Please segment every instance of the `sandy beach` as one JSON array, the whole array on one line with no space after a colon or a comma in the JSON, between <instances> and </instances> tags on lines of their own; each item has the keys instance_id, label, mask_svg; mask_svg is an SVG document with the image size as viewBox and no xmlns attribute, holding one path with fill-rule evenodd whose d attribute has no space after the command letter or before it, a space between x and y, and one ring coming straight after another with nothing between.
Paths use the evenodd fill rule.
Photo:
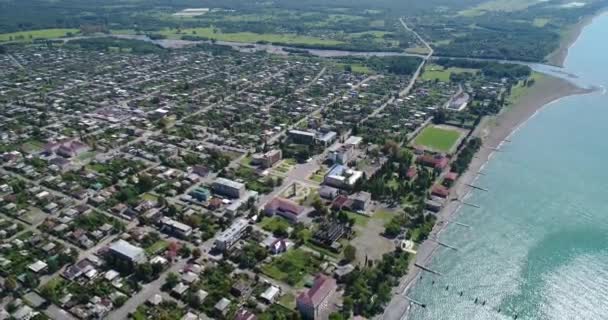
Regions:
<instances>
[{"instance_id":1,"label":"sandy beach","mask_svg":"<svg viewBox=\"0 0 608 320\"><path fill-rule=\"evenodd\" d=\"M544 107L562 98L573 95L591 93L593 90L579 88L566 80L550 76L545 76L536 82L534 86L523 95L513 104L504 108L500 114L494 117L485 118L473 134L483 139L484 145L471 162L469 168L458 180L452 189L450 198L443 210L438 215L438 222L429 238L437 238L440 234L454 219L461 205L460 200L464 199L472 189L466 184L473 184L486 163L503 143L508 143L508 137ZM402 280L397 290L400 294L411 289L422 274L422 270L414 266L414 262L423 265L429 264L439 246L434 240L427 240L419 246L416 258L411 264L408 275ZM397 320L407 318L408 301L399 295L387 307L383 319Z\"/></svg>"}]
</instances>

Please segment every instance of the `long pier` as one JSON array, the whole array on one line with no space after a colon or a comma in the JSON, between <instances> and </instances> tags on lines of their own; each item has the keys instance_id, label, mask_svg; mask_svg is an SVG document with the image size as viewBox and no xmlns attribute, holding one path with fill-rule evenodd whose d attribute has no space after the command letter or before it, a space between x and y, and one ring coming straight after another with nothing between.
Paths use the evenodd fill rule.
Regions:
<instances>
[{"instance_id":1,"label":"long pier","mask_svg":"<svg viewBox=\"0 0 608 320\"><path fill-rule=\"evenodd\" d=\"M475 189L488 192L490 190L480 187L470 184L465 184L468 186Z\"/></svg>"},{"instance_id":2,"label":"long pier","mask_svg":"<svg viewBox=\"0 0 608 320\"><path fill-rule=\"evenodd\" d=\"M421 306L422 308L426 308L426 304L423 303L414 299L413 299L406 295L404 295L404 298L414 304Z\"/></svg>"},{"instance_id":3,"label":"long pier","mask_svg":"<svg viewBox=\"0 0 608 320\"><path fill-rule=\"evenodd\" d=\"M435 238L429 238L429 240L433 241L440 245L453 250L458 251L458 248L455 247L442 242L439 240Z\"/></svg>"},{"instance_id":4,"label":"long pier","mask_svg":"<svg viewBox=\"0 0 608 320\"><path fill-rule=\"evenodd\" d=\"M443 275L440 272L432 270L433 269L428 268L417 263L414 264L414 265L419 268L430 273L441 276Z\"/></svg>"}]
</instances>

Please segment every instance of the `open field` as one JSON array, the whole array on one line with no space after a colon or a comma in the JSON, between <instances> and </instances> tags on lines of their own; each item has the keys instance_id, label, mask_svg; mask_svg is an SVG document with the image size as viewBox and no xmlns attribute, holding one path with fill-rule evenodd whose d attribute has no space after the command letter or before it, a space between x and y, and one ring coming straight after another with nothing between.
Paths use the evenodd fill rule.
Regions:
<instances>
[{"instance_id":1,"label":"open field","mask_svg":"<svg viewBox=\"0 0 608 320\"><path fill-rule=\"evenodd\" d=\"M19 42L30 42L37 39L48 39L64 37L69 33L75 34L80 31L77 29L44 29L40 30L25 31L17 32L0 34L0 42L8 42L12 41Z\"/></svg>"},{"instance_id":2,"label":"open field","mask_svg":"<svg viewBox=\"0 0 608 320\"><path fill-rule=\"evenodd\" d=\"M421 133L414 139L414 144L418 146L426 147L433 150L443 152L449 152L454 146L461 136L460 132L456 130L452 130L441 127L435 126L428 126L421 131Z\"/></svg>"},{"instance_id":3,"label":"open field","mask_svg":"<svg viewBox=\"0 0 608 320\"><path fill-rule=\"evenodd\" d=\"M523 10L536 3L541 1L527 0L492 0L480 4L473 8L462 11L458 14L471 17L482 15L486 12L494 12L498 11L511 12Z\"/></svg>"},{"instance_id":4,"label":"open field","mask_svg":"<svg viewBox=\"0 0 608 320\"><path fill-rule=\"evenodd\" d=\"M274 43L291 44L324 45L334 45L343 44L343 42L335 40L324 39L308 36L302 36L291 34L277 34L269 33L261 34L249 32L227 33L222 33L220 30L212 28L189 28L185 29L181 29L179 33L177 29L165 29L160 31L159 33L173 39L178 39L185 35L196 36L223 41L250 43L261 42L261 41Z\"/></svg>"},{"instance_id":5,"label":"open field","mask_svg":"<svg viewBox=\"0 0 608 320\"><path fill-rule=\"evenodd\" d=\"M449 82L451 74L456 74L468 72L469 73L474 73L478 71L477 69L457 68L458 67L444 68L441 66L432 64L434 65L429 65L425 68L424 72L421 77L425 80L429 80L433 81L436 80L444 82Z\"/></svg>"},{"instance_id":6,"label":"open field","mask_svg":"<svg viewBox=\"0 0 608 320\"><path fill-rule=\"evenodd\" d=\"M509 97L508 100L509 103L513 104L517 103L519 99L527 93L532 88L524 81L520 81L518 84L513 86ZM534 72L530 78L530 79L534 80L534 82L540 81L544 76L544 75L538 72Z\"/></svg>"}]
</instances>

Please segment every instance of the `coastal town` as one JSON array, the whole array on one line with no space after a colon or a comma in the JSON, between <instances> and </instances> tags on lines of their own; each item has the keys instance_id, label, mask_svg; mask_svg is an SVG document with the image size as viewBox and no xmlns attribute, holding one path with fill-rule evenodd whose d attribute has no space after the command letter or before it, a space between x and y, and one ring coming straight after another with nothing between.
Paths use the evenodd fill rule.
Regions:
<instances>
[{"instance_id":1,"label":"coastal town","mask_svg":"<svg viewBox=\"0 0 608 320\"><path fill-rule=\"evenodd\" d=\"M0 58L0 279L2 294L1 319L350 319L370 319L380 316L393 296L399 295L407 275L416 271L416 255L421 243L432 238L434 226L448 223L438 214L451 203L464 201L452 189L482 146L484 118L498 113L514 97L533 85L537 78L527 66L431 58L432 48L427 56L366 59L322 58L304 54L242 53L225 46L206 43L172 50L131 39L97 38L71 41L41 41L9 48ZM90 49L109 44L110 50Z\"/></svg>"}]
</instances>

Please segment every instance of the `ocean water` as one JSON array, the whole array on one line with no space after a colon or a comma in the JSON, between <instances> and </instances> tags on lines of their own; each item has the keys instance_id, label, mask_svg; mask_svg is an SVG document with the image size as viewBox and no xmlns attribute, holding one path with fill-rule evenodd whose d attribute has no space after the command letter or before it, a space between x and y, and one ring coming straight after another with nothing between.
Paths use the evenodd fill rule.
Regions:
<instances>
[{"instance_id":1,"label":"ocean water","mask_svg":"<svg viewBox=\"0 0 608 320\"><path fill-rule=\"evenodd\" d=\"M435 276L426 273L409 295L427 305L426 309L413 305L410 319L580 319L608 319L608 96L603 91L592 94L565 98L547 106L518 130L511 137L486 165L475 184L487 188L489 192L473 191L467 200L482 208L465 207L457 214L456 221L470 225L470 229L452 223L440 236L442 241L457 247L458 251L440 248L429 267L444 274ZM595 18L571 49L565 65L566 70L581 77L576 82L608 87L608 14Z\"/></svg>"}]
</instances>

